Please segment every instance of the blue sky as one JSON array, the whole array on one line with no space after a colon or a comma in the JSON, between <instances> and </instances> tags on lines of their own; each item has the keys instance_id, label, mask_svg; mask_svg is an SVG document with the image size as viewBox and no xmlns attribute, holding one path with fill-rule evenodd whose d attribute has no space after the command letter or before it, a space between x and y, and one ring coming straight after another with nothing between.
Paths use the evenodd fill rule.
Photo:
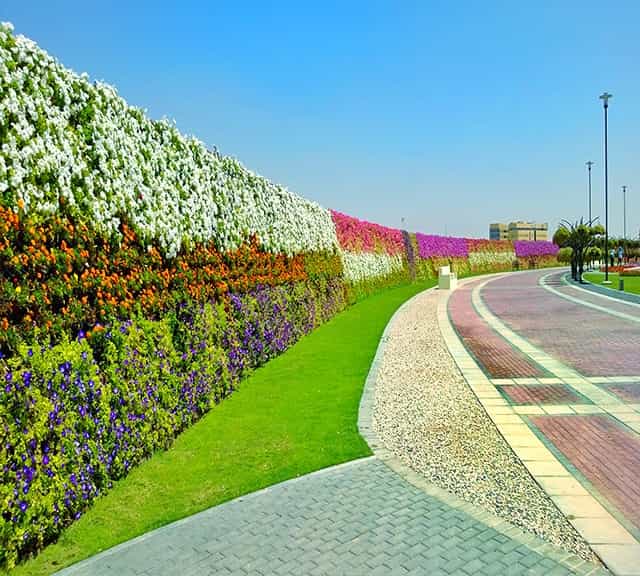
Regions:
<instances>
[{"instance_id":1,"label":"blue sky","mask_svg":"<svg viewBox=\"0 0 640 576\"><path fill-rule=\"evenodd\" d=\"M610 110L610 233L622 234L622 185L627 184L627 235L637 237L640 227L640 45L636 37L640 2L541 1L344 2L211 2L205 1L101 2L2 0L0 19L13 22L17 33L27 35L69 67L115 85L128 102L147 109L150 116L174 118L180 130L241 159L250 168L323 205L398 228L403 217L410 230L471 236L487 236L489 222L522 218L549 221L553 228L560 218L575 219L587 214L586 160L593 159L593 213L604 216L601 92L613 92Z\"/></svg>"}]
</instances>

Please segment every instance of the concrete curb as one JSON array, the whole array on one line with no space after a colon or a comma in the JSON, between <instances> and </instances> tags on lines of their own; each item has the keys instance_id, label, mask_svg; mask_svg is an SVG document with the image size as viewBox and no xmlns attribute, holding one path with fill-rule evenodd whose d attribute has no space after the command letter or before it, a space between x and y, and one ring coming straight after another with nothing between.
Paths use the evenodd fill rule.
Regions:
<instances>
[{"instance_id":1,"label":"concrete curb","mask_svg":"<svg viewBox=\"0 0 640 576\"><path fill-rule=\"evenodd\" d=\"M595 294L607 297L618 301L640 305L640 295L621 291L617 289L599 285L583 279L585 283L583 284L571 279L568 273L564 277L566 282L575 288L580 289Z\"/></svg>"}]
</instances>

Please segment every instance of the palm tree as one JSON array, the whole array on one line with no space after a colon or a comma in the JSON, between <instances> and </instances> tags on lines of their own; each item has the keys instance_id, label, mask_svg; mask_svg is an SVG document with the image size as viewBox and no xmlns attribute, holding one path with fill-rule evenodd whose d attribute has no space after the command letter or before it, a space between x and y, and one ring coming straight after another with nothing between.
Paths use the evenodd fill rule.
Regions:
<instances>
[{"instance_id":1,"label":"palm tree","mask_svg":"<svg viewBox=\"0 0 640 576\"><path fill-rule=\"evenodd\" d=\"M582 282L582 275L584 268L584 263L587 256L587 250L594 245L598 236L604 233L604 228L600 225L595 225L596 219L586 222L581 218L579 222L572 223L566 220L562 220L559 228L554 235L554 241L559 242L562 247L567 246L572 249L571 260L571 270L572 278L576 281Z\"/></svg>"}]
</instances>

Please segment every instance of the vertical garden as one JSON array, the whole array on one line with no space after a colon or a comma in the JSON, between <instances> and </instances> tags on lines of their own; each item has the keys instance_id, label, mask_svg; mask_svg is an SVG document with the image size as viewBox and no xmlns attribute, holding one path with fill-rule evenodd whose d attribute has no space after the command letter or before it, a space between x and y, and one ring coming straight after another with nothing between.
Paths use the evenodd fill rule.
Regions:
<instances>
[{"instance_id":1,"label":"vertical garden","mask_svg":"<svg viewBox=\"0 0 640 576\"><path fill-rule=\"evenodd\" d=\"M558 249L552 243L495 242L410 233L370 223L323 208L247 170L240 163L180 134L170 122L149 120L141 110L129 106L111 87L71 72L28 39L14 35L10 24L1 24L0 35L0 565L9 566L53 540L118 479L155 451L169 447L175 437L238 387L244 377L356 300L384 287L435 276L439 264L451 263L460 275L552 264Z\"/></svg>"}]
</instances>

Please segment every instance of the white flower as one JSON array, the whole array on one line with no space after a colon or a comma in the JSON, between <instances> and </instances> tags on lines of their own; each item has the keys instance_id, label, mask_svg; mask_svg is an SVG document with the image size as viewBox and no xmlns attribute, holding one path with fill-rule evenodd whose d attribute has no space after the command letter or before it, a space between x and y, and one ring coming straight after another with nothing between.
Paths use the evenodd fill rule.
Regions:
<instances>
[{"instance_id":1,"label":"white flower","mask_svg":"<svg viewBox=\"0 0 640 576\"><path fill-rule=\"evenodd\" d=\"M10 26L3 24L0 28L0 83L11 88L0 93L0 125L8 130L0 149L0 165L10 175L6 184L15 199L24 199L26 210L43 213L57 209L60 197L80 208L99 230L108 234L117 235L122 213L148 243L157 242L168 257L176 255L184 242L213 242L221 250L234 249L255 234L266 250L285 254L338 249L337 237L330 213L318 205L294 194L243 167L237 160L208 151L198 139L182 136L170 120L150 121L141 110L127 105L112 86L101 82L90 83L85 75L78 75L62 66L30 40L20 36L12 37ZM46 183L36 188L32 181Z\"/></svg>"}]
</instances>

